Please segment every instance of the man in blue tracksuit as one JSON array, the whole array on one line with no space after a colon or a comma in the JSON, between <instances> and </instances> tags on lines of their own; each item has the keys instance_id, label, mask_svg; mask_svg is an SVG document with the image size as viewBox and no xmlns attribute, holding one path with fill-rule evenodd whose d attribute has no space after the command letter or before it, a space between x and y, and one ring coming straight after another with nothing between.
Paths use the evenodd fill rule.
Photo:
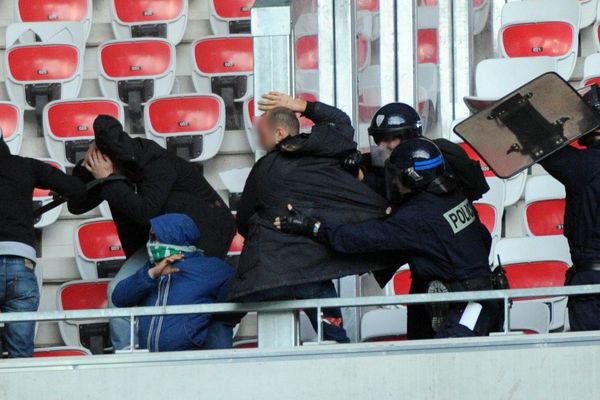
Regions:
<instances>
[{"instance_id":1,"label":"man in blue tracksuit","mask_svg":"<svg viewBox=\"0 0 600 400\"><path fill-rule=\"evenodd\" d=\"M112 301L118 307L177 305L214 303L226 299L230 279L235 275L233 268L218 258L204 256L202 250L196 247L200 240L200 231L191 218L183 214L167 214L150 220L151 227L150 238L147 247L150 261L136 273L120 282L116 287L112 295ZM139 321L139 346L154 351L176 351L202 349L207 349L207 343L211 342L213 348L224 348L231 347L231 330L223 329L223 324L211 322L211 315L205 314L141 317ZM207 340L210 334L212 340Z\"/></svg>"}]
</instances>

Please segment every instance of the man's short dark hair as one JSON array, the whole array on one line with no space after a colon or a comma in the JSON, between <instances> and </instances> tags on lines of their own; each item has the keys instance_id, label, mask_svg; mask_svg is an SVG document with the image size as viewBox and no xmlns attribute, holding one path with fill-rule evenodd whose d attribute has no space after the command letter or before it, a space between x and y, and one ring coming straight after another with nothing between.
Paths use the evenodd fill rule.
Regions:
<instances>
[{"instance_id":1,"label":"man's short dark hair","mask_svg":"<svg viewBox=\"0 0 600 400\"><path fill-rule=\"evenodd\" d=\"M300 129L300 124L298 119L295 113L289 109L284 107L276 107L268 112L268 120L272 127L282 126L287 132L290 136L294 136L298 134Z\"/></svg>"}]
</instances>

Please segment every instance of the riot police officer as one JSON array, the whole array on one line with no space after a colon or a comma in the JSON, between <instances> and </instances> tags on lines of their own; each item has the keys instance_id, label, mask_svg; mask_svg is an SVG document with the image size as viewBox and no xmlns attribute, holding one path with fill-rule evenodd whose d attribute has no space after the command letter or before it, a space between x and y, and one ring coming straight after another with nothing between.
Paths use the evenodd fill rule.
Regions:
<instances>
[{"instance_id":1,"label":"riot police officer","mask_svg":"<svg viewBox=\"0 0 600 400\"><path fill-rule=\"evenodd\" d=\"M566 285L600 284L600 132L596 131L580 138L579 143L584 149L579 150L572 147L566 147L540 162L547 172L564 185L566 189L566 203L564 225L564 234L568 240L574 265L568 271ZM569 300L569 319L571 331L600 330L600 296L572 296ZM585 98L596 110L600 112L600 103L598 95L598 88L594 87Z\"/></svg>"},{"instance_id":2,"label":"riot police officer","mask_svg":"<svg viewBox=\"0 0 600 400\"><path fill-rule=\"evenodd\" d=\"M393 150L402 142L411 139L422 137L422 119L414 108L406 104L400 103L390 103L380 108L374 115L368 130L371 147L371 154L363 155L361 167L364 174L363 182L382 196L386 196L384 165ZM435 139L435 143L444 155L448 172L452 174L466 196L471 202L481 198L489 189L488 185L478 162L471 160L463 149L453 142L443 139ZM408 305L408 330L407 335L409 339L421 339L434 337L435 333L431 328L427 315L427 311L423 305ZM424 293L428 282L420 280L412 273L410 294Z\"/></svg>"},{"instance_id":3,"label":"riot police officer","mask_svg":"<svg viewBox=\"0 0 600 400\"><path fill-rule=\"evenodd\" d=\"M288 215L276 219L275 226L285 232L306 235L326 243L337 252L348 253L368 253L384 251L396 251L399 259L407 259L413 277L438 291L442 290L455 291L487 290L497 287L488 260L491 243L490 234L482 224L470 202L461 191L456 181L448 172L441 150L431 141L423 137L403 141L394 149L385 164L386 191L388 199L393 205L393 214L387 219L355 224L339 224L305 215L291 207ZM501 327L502 320L501 303L494 301L449 304L443 317L439 318L442 310L438 306L432 317L438 317L434 322L437 337L452 337L484 335Z\"/></svg>"}]
</instances>

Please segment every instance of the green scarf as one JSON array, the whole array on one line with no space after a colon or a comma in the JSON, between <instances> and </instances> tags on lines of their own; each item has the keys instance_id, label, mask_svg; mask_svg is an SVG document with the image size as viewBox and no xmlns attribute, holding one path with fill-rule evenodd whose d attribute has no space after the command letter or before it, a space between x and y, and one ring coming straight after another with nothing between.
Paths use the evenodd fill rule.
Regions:
<instances>
[{"instance_id":1,"label":"green scarf","mask_svg":"<svg viewBox=\"0 0 600 400\"><path fill-rule=\"evenodd\" d=\"M203 251L199 249L195 246L182 246L169 244L165 244L157 241L148 241L147 245L147 249L149 260L153 263L157 263L166 258L175 255L183 254L188 253L197 253L203 255Z\"/></svg>"}]
</instances>

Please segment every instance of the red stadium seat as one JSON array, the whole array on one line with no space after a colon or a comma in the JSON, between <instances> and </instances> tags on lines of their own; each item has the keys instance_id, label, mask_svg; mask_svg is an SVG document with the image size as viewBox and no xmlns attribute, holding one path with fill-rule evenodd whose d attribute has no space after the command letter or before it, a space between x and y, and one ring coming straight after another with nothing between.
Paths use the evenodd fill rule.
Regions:
<instances>
[{"instance_id":1,"label":"red stadium seat","mask_svg":"<svg viewBox=\"0 0 600 400\"><path fill-rule=\"evenodd\" d=\"M164 39L135 39L126 41L110 41L101 45L98 52L100 71L99 81L101 90L104 96L119 101L128 106L129 115L132 120L134 133L144 133L142 106L152 98L170 94L175 79L175 49L173 45Z\"/></svg>"},{"instance_id":2,"label":"red stadium seat","mask_svg":"<svg viewBox=\"0 0 600 400\"><path fill-rule=\"evenodd\" d=\"M409 269L404 269L406 270L401 270L396 273L393 278L393 291L395 295L405 295L409 294L410 290L411 282L411 273Z\"/></svg>"},{"instance_id":3,"label":"red stadium seat","mask_svg":"<svg viewBox=\"0 0 600 400\"><path fill-rule=\"evenodd\" d=\"M524 218L528 235L535 236L562 235L564 233L565 189L563 185L550 176L534 176L528 180L525 192L525 213Z\"/></svg>"},{"instance_id":4,"label":"red stadium seat","mask_svg":"<svg viewBox=\"0 0 600 400\"><path fill-rule=\"evenodd\" d=\"M210 12L210 21L212 30L215 35L222 35L233 34L250 33L250 19L251 9L256 0L209 0Z\"/></svg>"},{"instance_id":5,"label":"red stadium seat","mask_svg":"<svg viewBox=\"0 0 600 400\"><path fill-rule=\"evenodd\" d=\"M418 59L418 63L427 63L438 64L439 62L438 29L419 29L417 35Z\"/></svg>"},{"instance_id":6,"label":"red stadium seat","mask_svg":"<svg viewBox=\"0 0 600 400\"><path fill-rule=\"evenodd\" d=\"M473 204L478 213L480 219L483 224L490 233L494 231L496 227L496 220L497 212L496 208L488 204Z\"/></svg>"},{"instance_id":7,"label":"red stadium seat","mask_svg":"<svg viewBox=\"0 0 600 400\"><path fill-rule=\"evenodd\" d=\"M550 56L557 60L559 74L568 80L571 76L574 69L577 58L579 42L578 38L580 18L580 7L577 0L569 0L557 2L546 2L542 0L533 0L529 1L509 2L503 7L501 20L500 43L501 51L505 57L531 57Z\"/></svg>"},{"instance_id":8,"label":"red stadium seat","mask_svg":"<svg viewBox=\"0 0 600 400\"><path fill-rule=\"evenodd\" d=\"M39 348L34 351L33 358L39 358L62 357L67 357L88 356L92 354L88 349L84 348L74 347L54 347L52 348Z\"/></svg>"},{"instance_id":9,"label":"red stadium seat","mask_svg":"<svg viewBox=\"0 0 600 400\"><path fill-rule=\"evenodd\" d=\"M229 249L228 254L230 256L235 256L240 255L243 249L244 245L244 237L237 233L234 238Z\"/></svg>"},{"instance_id":10,"label":"red stadium seat","mask_svg":"<svg viewBox=\"0 0 600 400\"><path fill-rule=\"evenodd\" d=\"M28 23L33 22L57 22L61 23L68 22L78 22L84 25L85 38L87 38L91 29L92 15L92 8L93 10L92 0L50 0L46 1L32 0L17 0L16 9L16 15L19 21Z\"/></svg>"},{"instance_id":11,"label":"red stadium seat","mask_svg":"<svg viewBox=\"0 0 600 400\"><path fill-rule=\"evenodd\" d=\"M8 146L12 154L19 154L23 138L23 112L21 108L15 104L10 102L4 102L0 101L0 133Z\"/></svg>"},{"instance_id":12,"label":"red stadium seat","mask_svg":"<svg viewBox=\"0 0 600 400\"><path fill-rule=\"evenodd\" d=\"M150 100L145 109L145 124L147 137L155 141L170 151L190 161L204 161L213 157L218 153L223 140L225 125L225 106L223 100L218 95L175 95Z\"/></svg>"},{"instance_id":13,"label":"red stadium seat","mask_svg":"<svg viewBox=\"0 0 600 400\"><path fill-rule=\"evenodd\" d=\"M188 0L111 0L111 11L113 19L112 26L116 38L120 40L125 40L133 38L150 37L157 37L166 39L174 45L180 44L185 32L188 16Z\"/></svg>"},{"instance_id":14,"label":"red stadium seat","mask_svg":"<svg viewBox=\"0 0 600 400\"><path fill-rule=\"evenodd\" d=\"M502 221L504 214L504 205L506 201L506 186L505 181L497 178L487 178L487 180L490 190L480 199L475 202L474 206L478 212L479 217L482 223L486 226L492 237L492 251L490 254L490 260L493 264L492 256L493 258L493 248L502 235Z\"/></svg>"},{"instance_id":15,"label":"red stadium seat","mask_svg":"<svg viewBox=\"0 0 600 400\"><path fill-rule=\"evenodd\" d=\"M59 218L62 210L62 205L61 205L45 213L40 217L35 220L35 228L43 228L52 224ZM39 208L53 201L53 195L49 190L36 188L33 192L32 196L34 210ZM65 167L55 160L47 159L40 159L55 168L65 172Z\"/></svg>"},{"instance_id":16,"label":"red stadium seat","mask_svg":"<svg viewBox=\"0 0 600 400\"><path fill-rule=\"evenodd\" d=\"M295 46L296 50L295 55L296 68L300 70L318 70L318 35L306 35L298 38ZM363 70L369 65L371 56L371 45L369 40L362 36L357 37L357 55L358 69Z\"/></svg>"},{"instance_id":17,"label":"red stadium seat","mask_svg":"<svg viewBox=\"0 0 600 400\"><path fill-rule=\"evenodd\" d=\"M103 309L107 308L107 290L110 279L103 279L92 281L74 281L65 283L59 289L57 295L57 309L61 311L87 310L90 309ZM59 322L59 327L61 334L63 340L67 346L84 347L88 349L94 354L101 354L107 351L111 345L108 325L108 321L104 320L100 320L70 321L69 320Z\"/></svg>"},{"instance_id":18,"label":"red stadium seat","mask_svg":"<svg viewBox=\"0 0 600 400\"><path fill-rule=\"evenodd\" d=\"M536 262L505 265L505 269L511 288L515 289L545 287L559 287L564 285L566 272L569 266L563 262L557 261L546 261L544 262Z\"/></svg>"},{"instance_id":19,"label":"red stadium seat","mask_svg":"<svg viewBox=\"0 0 600 400\"><path fill-rule=\"evenodd\" d=\"M75 235L74 239L76 254L76 261L81 277L86 280L93 279L114 277L125 260L125 256L117 231L115 224L112 220L100 219L92 219L82 222L75 230Z\"/></svg>"},{"instance_id":20,"label":"red stadium seat","mask_svg":"<svg viewBox=\"0 0 600 400\"><path fill-rule=\"evenodd\" d=\"M242 118L244 101L250 98L253 94L253 82L252 78L254 66L253 61L253 42L250 35L233 35L228 37L207 37L194 42L192 46L192 54L194 65L193 81L197 93L213 93L221 96L225 102L226 112L226 129L243 129L243 123Z\"/></svg>"},{"instance_id":21,"label":"red stadium seat","mask_svg":"<svg viewBox=\"0 0 600 400\"><path fill-rule=\"evenodd\" d=\"M98 115L110 115L124 123L124 114L122 106L116 101L103 98L88 99L60 100L49 103L45 109L43 122L45 143L51 157L68 166L73 166L81 160L94 138L93 123Z\"/></svg>"}]
</instances>

